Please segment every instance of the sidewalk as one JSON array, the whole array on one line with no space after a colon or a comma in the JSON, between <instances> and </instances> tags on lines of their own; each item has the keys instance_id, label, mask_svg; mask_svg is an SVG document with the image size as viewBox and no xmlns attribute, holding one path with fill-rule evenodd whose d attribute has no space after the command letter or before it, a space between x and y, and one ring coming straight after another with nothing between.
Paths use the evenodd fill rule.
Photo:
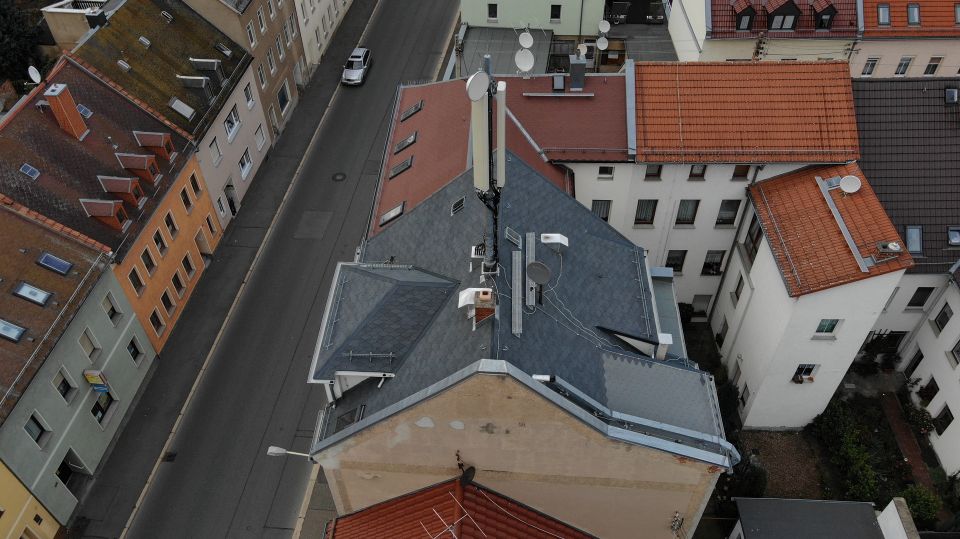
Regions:
<instances>
[{"instance_id":1,"label":"sidewalk","mask_svg":"<svg viewBox=\"0 0 960 539\"><path fill-rule=\"evenodd\" d=\"M151 378L141 391L139 402L129 413L127 426L119 435L111 454L101 462L92 484L78 508L70 525L70 537L99 538L115 538L120 536L173 426L191 387L225 319L299 164L339 83L341 61L357 43L378 0L354 0L325 55L302 94L294 114L262 165L243 201L243 207L228 229L200 283L161 355Z\"/></svg>"},{"instance_id":2,"label":"sidewalk","mask_svg":"<svg viewBox=\"0 0 960 539\"><path fill-rule=\"evenodd\" d=\"M898 447L910 466L913 478L916 483L925 487L934 492L936 491L932 478L926 465L923 460L921 450L912 432L903 415L901 407L895 395L891 393L885 393L880 398L882 408L896 439Z\"/></svg>"}]
</instances>

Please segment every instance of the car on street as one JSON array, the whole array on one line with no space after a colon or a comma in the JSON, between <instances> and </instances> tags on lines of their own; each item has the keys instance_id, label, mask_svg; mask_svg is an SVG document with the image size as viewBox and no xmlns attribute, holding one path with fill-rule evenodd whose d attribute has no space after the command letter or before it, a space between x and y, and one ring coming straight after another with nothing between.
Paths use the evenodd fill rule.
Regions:
<instances>
[{"instance_id":1,"label":"car on street","mask_svg":"<svg viewBox=\"0 0 960 539\"><path fill-rule=\"evenodd\" d=\"M370 69L371 61L371 53L369 49L360 47L353 50L344 66L341 79L342 84L347 85L359 85L363 83Z\"/></svg>"}]
</instances>

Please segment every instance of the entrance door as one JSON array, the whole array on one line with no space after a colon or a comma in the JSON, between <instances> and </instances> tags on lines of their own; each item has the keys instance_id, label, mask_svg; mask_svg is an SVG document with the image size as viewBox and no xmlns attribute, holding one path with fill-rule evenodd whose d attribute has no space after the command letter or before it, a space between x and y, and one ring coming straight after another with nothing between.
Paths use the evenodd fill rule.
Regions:
<instances>
[{"instance_id":1,"label":"entrance door","mask_svg":"<svg viewBox=\"0 0 960 539\"><path fill-rule=\"evenodd\" d=\"M236 190L232 183L228 183L225 188L225 193L227 200L228 205L232 216L236 216L239 209L239 201L236 192Z\"/></svg>"},{"instance_id":2,"label":"entrance door","mask_svg":"<svg viewBox=\"0 0 960 539\"><path fill-rule=\"evenodd\" d=\"M709 307L712 295L694 295L692 303L694 319L705 319L707 315L707 310ZM694 320L698 322L703 320Z\"/></svg>"},{"instance_id":3,"label":"entrance door","mask_svg":"<svg viewBox=\"0 0 960 539\"><path fill-rule=\"evenodd\" d=\"M204 233L202 228L197 231L195 238L195 243L201 255L205 268L208 267L212 260L213 251Z\"/></svg>"}]
</instances>

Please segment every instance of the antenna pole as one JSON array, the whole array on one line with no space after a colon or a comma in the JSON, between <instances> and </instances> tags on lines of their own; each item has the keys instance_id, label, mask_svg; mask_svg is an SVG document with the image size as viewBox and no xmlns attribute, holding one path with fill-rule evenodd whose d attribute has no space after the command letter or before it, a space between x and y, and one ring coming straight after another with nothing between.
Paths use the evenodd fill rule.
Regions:
<instances>
[{"instance_id":1,"label":"antenna pole","mask_svg":"<svg viewBox=\"0 0 960 539\"><path fill-rule=\"evenodd\" d=\"M493 141L494 135L494 126L493 99L496 94L496 81L492 78L491 57L488 53L483 56L483 67L485 72L490 75L486 98L487 102L488 134L488 158L489 190L480 194L481 199L491 211L493 228L490 237L491 244L487 252L487 258L484 262L485 271L491 273L496 272L499 260L498 245L498 219L500 195L500 190L496 178Z\"/></svg>"}]
</instances>

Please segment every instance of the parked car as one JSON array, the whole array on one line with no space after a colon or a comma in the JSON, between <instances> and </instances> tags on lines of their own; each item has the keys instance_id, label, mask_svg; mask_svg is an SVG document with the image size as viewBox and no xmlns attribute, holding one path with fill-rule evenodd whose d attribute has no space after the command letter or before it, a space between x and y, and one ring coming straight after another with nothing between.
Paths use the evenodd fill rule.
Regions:
<instances>
[{"instance_id":1,"label":"parked car","mask_svg":"<svg viewBox=\"0 0 960 539\"><path fill-rule=\"evenodd\" d=\"M665 10L662 2L649 2L644 22L647 24L664 24L665 20Z\"/></svg>"},{"instance_id":2,"label":"parked car","mask_svg":"<svg viewBox=\"0 0 960 539\"><path fill-rule=\"evenodd\" d=\"M344 66L341 81L345 85L359 85L363 83L370 69L371 61L371 53L369 49L362 48L355 48L352 52Z\"/></svg>"}]
</instances>

